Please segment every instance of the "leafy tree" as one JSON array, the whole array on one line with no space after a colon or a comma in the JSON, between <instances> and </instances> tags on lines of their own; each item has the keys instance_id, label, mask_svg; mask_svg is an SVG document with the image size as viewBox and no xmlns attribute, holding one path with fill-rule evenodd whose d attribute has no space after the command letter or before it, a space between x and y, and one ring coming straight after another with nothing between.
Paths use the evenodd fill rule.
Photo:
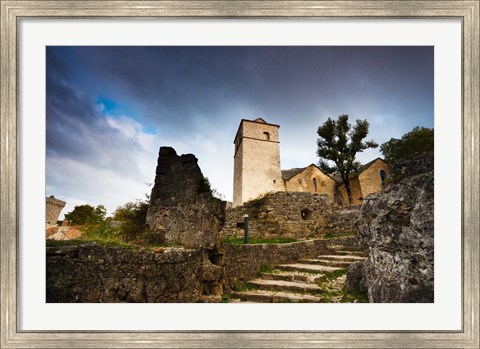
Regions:
<instances>
[{"instance_id":1,"label":"leafy tree","mask_svg":"<svg viewBox=\"0 0 480 349\"><path fill-rule=\"evenodd\" d=\"M114 214L113 220L120 222L119 228L119 232L122 237L125 241L131 241L136 239L140 237L145 231L145 225L147 212L149 204L147 200L138 200L134 202L129 202L122 206L117 208Z\"/></svg>"},{"instance_id":2,"label":"leafy tree","mask_svg":"<svg viewBox=\"0 0 480 349\"><path fill-rule=\"evenodd\" d=\"M369 132L369 124L367 120L356 120L356 124L353 127L348 121L348 115L340 115L337 120L327 119L327 121L318 128L317 133L319 137L317 141L317 154L320 158L318 167L333 170L333 166L329 165L328 161L333 162L336 170L342 179L346 189L350 204L352 203L352 196L350 184L350 174L358 168L359 163L356 159L356 154L366 149L379 147L373 140L368 141L364 141Z\"/></svg>"},{"instance_id":3,"label":"leafy tree","mask_svg":"<svg viewBox=\"0 0 480 349\"><path fill-rule=\"evenodd\" d=\"M400 139L392 138L380 146L380 150L386 162L392 164L401 159L409 158L411 156L415 153L429 151L434 149L434 130L427 128L417 126L407 133Z\"/></svg>"},{"instance_id":4,"label":"leafy tree","mask_svg":"<svg viewBox=\"0 0 480 349\"><path fill-rule=\"evenodd\" d=\"M98 224L104 221L107 212L105 207L103 205L99 205L96 207L87 204L83 205L75 206L73 210L65 215L65 219L69 220L71 225L84 225L88 223L93 224Z\"/></svg>"}]
</instances>

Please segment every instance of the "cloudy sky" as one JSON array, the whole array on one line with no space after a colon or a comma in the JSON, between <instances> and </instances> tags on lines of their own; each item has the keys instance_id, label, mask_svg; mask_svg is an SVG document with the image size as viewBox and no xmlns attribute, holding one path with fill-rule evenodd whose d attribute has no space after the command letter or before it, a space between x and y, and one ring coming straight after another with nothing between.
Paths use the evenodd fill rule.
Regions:
<instances>
[{"instance_id":1,"label":"cloudy sky","mask_svg":"<svg viewBox=\"0 0 480 349\"><path fill-rule=\"evenodd\" d=\"M83 47L48 47L46 73L47 98L46 109L46 138L47 150L46 196L52 195L67 202L61 216L80 204L105 205L110 213L124 203L140 198L151 191L159 146L173 146L178 154L193 153L199 160L200 167L216 189L231 202L233 187L233 140L240 120L261 117L268 122L280 125L281 168L303 167L316 162L316 129L329 117L348 114L352 122L357 119L367 119L370 124L370 137L380 144L394 137L398 138L416 126L433 127L434 115L433 47L127 47ZM379 149L359 153L358 158L364 164L380 155Z\"/></svg>"}]
</instances>

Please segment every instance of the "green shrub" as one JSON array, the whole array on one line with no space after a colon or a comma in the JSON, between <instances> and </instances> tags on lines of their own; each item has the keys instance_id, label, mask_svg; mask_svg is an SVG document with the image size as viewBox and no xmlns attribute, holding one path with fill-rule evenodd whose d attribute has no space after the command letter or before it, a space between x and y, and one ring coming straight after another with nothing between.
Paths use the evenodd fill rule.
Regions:
<instances>
[{"instance_id":1,"label":"green shrub","mask_svg":"<svg viewBox=\"0 0 480 349\"><path fill-rule=\"evenodd\" d=\"M138 200L134 202L129 202L116 210L114 214L114 220L119 222L119 234L122 239L127 242L141 242L146 231L146 217L149 205L148 200Z\"/></svg>"},{"instance_id":2,"label":"green shrub","mask_svg":"<svg viewBox=\"0 0 480 349\"><path fill-rule=\"evenodd\" d=\"M199 178L198 182L197 191L199 194L201 193L210 192L211 194L211 185L209 179L206 177L201 177L203 178Z\"/></svg>"}]
</instances>

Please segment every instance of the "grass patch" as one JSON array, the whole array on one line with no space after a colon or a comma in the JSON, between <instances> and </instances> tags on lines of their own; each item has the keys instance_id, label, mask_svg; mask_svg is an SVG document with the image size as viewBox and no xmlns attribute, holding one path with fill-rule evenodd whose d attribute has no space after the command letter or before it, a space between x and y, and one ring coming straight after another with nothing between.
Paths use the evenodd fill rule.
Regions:
<instances>
[{"instance_id":1,"label":"grass patch","mask_svg":"<svg viewBox=\"0 0 480 349\"><path fill-rule=\"evenodd\" d=\"M368 303L368 298L367 294L361 293L350 293L346 291L345 285L339 285L334 281L338 278L343 276L347 274L347 268L342 268L342 269L334 271L324 274L325 276L321 280L316 282L322 289L322 293L320 297L322 303Z\"/></svg>"},{"instance_id":2,"label":"grass patch","mask_svg":"<svg viewBox=\"0 0 480 349\"><path fill-rule=\"evenodd\" d=\"M354 233L348 232L344 232L342 233L338 233L332 234L334 233L328 233L323 236L323 239L332 239L340 237L351 236L356 236L356 234Z\"/></svg>"},{"instance_id":3,"label":"grass patch","mask_svg":"<svg viewBox=\"0 0 480 349\"><path fill-rule=\"evenodd\" d=\"M222 295L220 302L223 303L229 303L231 298L233 297L230 294L226 293Z\"/></svg>"},{"instance_id":4,"label":"grass patch","mask_svg":"<svg viewBox=\"0 0 480 349\"><path fill-rule=\"evenodd\" d=\"M249 244L274 244L289 243L296 242L299 241L293 238L275 238L271 239L253 238L249 238ZM220 240L221 243L228 244L244 244L244 240L243 238L235 237L222 237Z\"/></svg>"},{"instance_id":5,"label":"grass patch","mask_svg":"<svg viewBox=\"0 0 480 349\"><path fill-rule=\"evenodd\" d=\"M260 276L264 273L270 274L274 274L275 273L275 269L273 267L265 265L262 265L256 275L258 277L262 277Z\"/></svg>"},{"instance_id":6,"label":"grass patch","mask_svg":"<svg viewBox=\"0 0 480 349\"><path fill-rule=\"evenodd\" d=\"M342 291L342 297L340 301L342 303L352 303L356 300L356 303L369 303L368 297L368 293L348 293L344 288Z\"/></svg>"},{"instance_id":7,"label":"grass patch","mask_svg":"<svg viewBox=\"0 0 480 349\"><path fill-rule=\"evenodd\" d=\"M243 283L234 287L234 290L238 292L249 291L249 290L253 290L257 289L256 287L247 283Z\"/></svg>"},{"instance_id":8,"label":"grass patch","mask_svg":"<svg viewBox=\"0 0 480 349\"><path fill-rule=\"evenodd\" d=\"M83 242L77 239L67 240L56 240L46 239L46 247L57 247L68 246L77 245L81 243Z\"/></svg>"},{"instance_id":9,"label":"grass patch","mask_svg":"<svg viewBox=\"0 0 480 349\"><path fill-rule=\"evenodd\" d=\"M346 268L342 268L342 269L332 271L324 274L324 279L323 277L322 281L330 280L333 280L337 278L347 274L347 270Z\"/></svg>"}]
</instances>

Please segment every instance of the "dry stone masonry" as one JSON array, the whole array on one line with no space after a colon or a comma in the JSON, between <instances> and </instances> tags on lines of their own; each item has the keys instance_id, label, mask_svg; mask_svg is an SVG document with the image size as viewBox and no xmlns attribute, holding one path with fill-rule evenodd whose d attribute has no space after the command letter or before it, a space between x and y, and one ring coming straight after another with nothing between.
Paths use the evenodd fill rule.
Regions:
<instances>
[{"instance_id":1,"label":"dry stone masonry","mask_svg":"<svg viewBox=\"0 0 480 349\"><path fill-rule=\"evenodd\" d=\"M162 302L194 302L202 299L203 279L198 276L202 274L204 259L203 251L175 248L169 248L159 253L129 250L118 247L110 247L92 243L84 243L71 246L47 247L46 284L47 284L46 297L47 302L66 303L74 302L103 303L127 302L131 303Z\"/></svg>"},{"instance_id":2,"label":"dry stone masonry","mask_svg":"<svg viewBox=\"0 0 480 349\"><path fill-rule=\"evenodd\" d=\"M317 238L327 233L334 234L354 234L354 218L358 210L354 209L341 209L335 204L331 203L327 195L312 194L307 192L277 192L267 194L262 197L248 202L241 206L226 210L225 224L221 232L222 237L243 237L243 218L244 214L249 214L249 235L253 238L271 239L278 238Z\"/></svg>"}]
</instances>

